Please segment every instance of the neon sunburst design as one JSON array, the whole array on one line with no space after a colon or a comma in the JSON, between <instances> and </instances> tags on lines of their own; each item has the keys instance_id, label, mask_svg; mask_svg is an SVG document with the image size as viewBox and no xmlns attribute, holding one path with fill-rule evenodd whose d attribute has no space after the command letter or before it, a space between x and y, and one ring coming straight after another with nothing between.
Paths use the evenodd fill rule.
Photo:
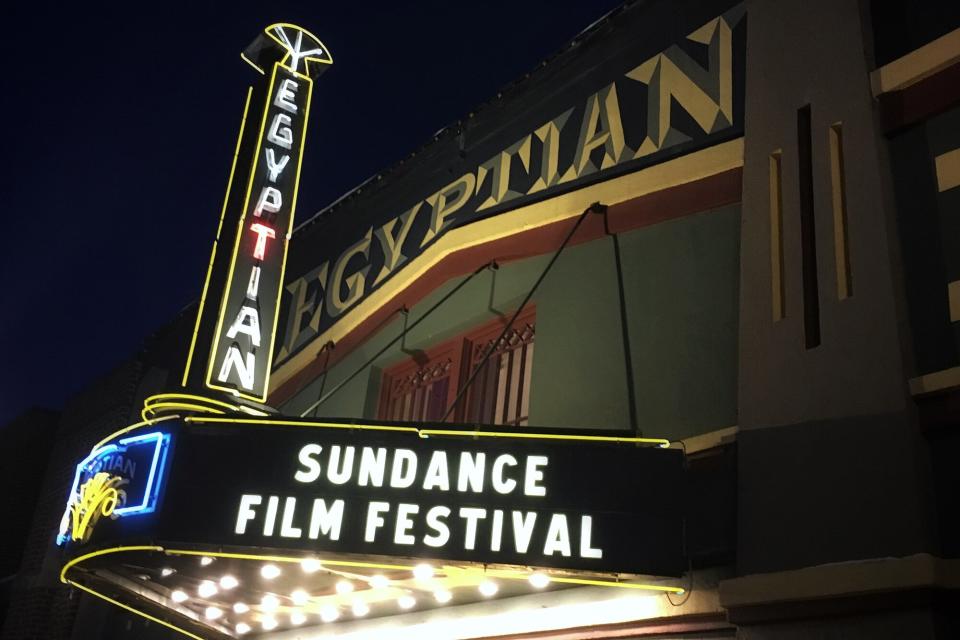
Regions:
<instances>
[{"instance_id":1,"label":"neon sunburst design","mask_svg":"<svg viewBox=\"0 0 960 640\"><path fill-rule=\"evenodd\" d=\"M287 23L276 23L266 28L264 32L287 52L282 63L296 71L300 71L299 66L303 60L305 73L309 71L308 66L310 62L322 64L332 64L332 58L326 47L316 36L298 26Z\"/></svg>"}]
</instances>

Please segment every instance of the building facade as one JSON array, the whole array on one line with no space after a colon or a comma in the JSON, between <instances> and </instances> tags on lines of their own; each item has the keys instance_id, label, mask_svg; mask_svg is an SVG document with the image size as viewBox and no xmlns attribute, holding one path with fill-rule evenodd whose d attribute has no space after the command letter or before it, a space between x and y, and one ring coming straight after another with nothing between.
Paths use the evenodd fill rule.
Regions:
<instances>
[{"instance_id":1,"label":"building facade","mask_svg":"<svg viewBox=\"0 0 960 640\"><path fill-rule=\"evenodd\" d=\"M550 589L504 588L497 597L458 596L473 583L444 582L453 598L434 606L386 609L374 602L360 615L347 593L328 595L339 614L270 628L250 626L249 634L278 639L406 637L453 638L950 638L960 631L956 448L960 391L960 10L946 5L900 6L879 2L658 0L627 3L579 35L568 47L419 149L294 228L286 266L266 403L269 414L341 425L443 426L468 435L482 432L663 439L683 455L683 482L649 482L629 500L674 503L683 514L683 572L647 575L648 590L562 581L558 572ZM5 582L9 601L2 638L163 638L175 633L158 621L115 608L59 582L64 555L54 542L75 466L96 440L150 414L150 398L179 384L195 324L191 309L146 343L142 353L64 408L18 571ZM236 621L210 626L188 600L178 625L202 638L239 636ZM175 576L146 574L143 598L172 593ZM642 527L617 534L625 546L657 556ZM601 471L583 444L582 484ZM602 571L613 582L632 583L636 571ZM367 433L351 430L350 442L362 446Z\"/></svg>"}]
</instances>

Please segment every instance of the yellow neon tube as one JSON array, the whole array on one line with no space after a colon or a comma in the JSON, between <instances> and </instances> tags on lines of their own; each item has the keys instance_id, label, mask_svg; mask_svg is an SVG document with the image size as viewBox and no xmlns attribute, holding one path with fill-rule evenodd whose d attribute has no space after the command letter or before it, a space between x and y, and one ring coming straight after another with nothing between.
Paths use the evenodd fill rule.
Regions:
<instances>
[{"instance_id":1,"label":"yellow neon tube","mask_svg":"<svg viewBox=\"0 0 960 640\"><path fill-rule=\"evenodd\" d=\"M163 551L163 547L153 546L139 545L141 546L125 546L115 547L94 551L77 557L67 562L63 567L60 574L60 580L65 583L69 581L65 578L68 570L79 563L94 557L116 553L136 551Z\"/></svg>"},{"instance_id":2,"label":"yellow neon tube","mask_svg":"<svg viewBox=\"0 0 960 640\"><path fill-rule=\"evenodd\" d=\"M224 415L225 411L202 405L183 402L159 402L142 408L140 416L147 420L147 413L155 413L157 409L161 408L176 409L194 410Z\"/></svg>"},{"instance_id":3,"label":"yellow neon tube","mask_svg":"<svg viewBox=\"0 0 960 640\"><path fill-rule=\"evenodd\" d=\"M247 57L245 56L244 52L241 52L240 55L241 58L258 72L263 75L265 75L265 71L261 67L257 65Z\"/></svg>"},{"instance_id":4,"label":"yellow neon tube","mask_svg":"<svg viewBox=\"0 0 960 640\"><path fill-rule=\"evenodd\" d=\"M464 436L493 437L531 439L547 439L604 442L633 443L642 443L657 444L663 446L670 446L670 441L665 439L628 437L580 435L574 434L546 434L507 432L466 431L435 429L423 429L419 430L421 437L428 437L433 435L446 436Z\"/></svg>"},{"instance_id":5,"label":"yellow neon tube","mask_svg":"<svg viewBox=\"0 0 960 640\"><path fill-rule=\"evenodd\" d=\"M231 410L236 410L238 406L220 400L192 394L176 393L163 393L150 396L144 400L144 404L149 405L154 402L161 401L168 399L179 400L193 400L219 406Z\"/></svg>"},{"instance_id":6,"label":"yellow neon tube","mask_svg":"<svg viewBox=\"0 0 960 640\"><path fill-rule=\"evenodd\" d=\"M266 420L260 419L222 418L199 416L184 417L185 422L204 423L239 423L270 426L293 426L319 428L344 429L353 429L404 432L417 434L418 430L414 427L407 427L384 425L363 425L317 422L307 422L287 420Z\"/></svg>"},{"instance_id":7,"label":"yellow neon tube","mask_svg":"<svg viewBox=\"0 0 960 640\"><path fill-rule=\"evenodd\" d=\"M213 380L213 372L215 357L220 341L221 333L226 312L227 301L232 283L248 208L264 139L263 135L266 127L278 68L283 67L293 74L306 80L309 88L307 108L309 109L309 97L312 90L312 82L310 78L302 75L280 63L275 63L272 70L255 150L242 210L238 222L237 231L226 282L221 299L218 318L209 356L206 377L206 387L213 389L219 389L256 402L264 402L269 392L269 380L272 361L272 348L269 352L262 396L257 396L245 393L237 389L216 384ZM281 287L289 241L289 229L285 234L283 262L281 268ZM295 211L292 205L288 223L292 226ZM306 129L309 114L308 110L304 115L304 134ZM298 181L294 185L294 207ZM278 292L278 306L283 292ZM303 140L301 140L301 157L302 159ZM275 315L275 326L277 320Z\"/></svg>"},{"instance_id":8,"label":"yellow neon tube","mask_svg":"<svg viewBox=\"0 0 960 640\"><path fill-rule=\"evenodd\" d=\"M176 416L164 416L158 418L148 419L129 426L112 433L98 442L91 448L91 452L96 450L111 440L119 436L139 428L155 424L178 417Z\"/></svg>"},{"instance_id":9,"label":"yellow neon tube","mask_svg":"<svg viewBox=\"0 0 960 640\"><path fill-rule=\"evenodd\" d=\"M186 386L189 372L191 365L201 320L219 240L229 198L232 188L237 161L245 128L253 87L249 86L239 132L229 175L227 188L222 207L221 213L205 280L198 309L197 316L182 380L180 386Z\"/></svg>"},{"instance_id":10,"label":"yellow neon tube","mask_svg":"<svg viewBox=\"0 0 960 640\"><path fill-rule=\"evenodd\" d=\"M93 589L85 586L73 581L68 580L67 583L81 590L99 598L111 604L133 613L153 622L157 623L195 640L205 640L205 639L173 624L151 615L113 599Z\"/></svg>"},{"instance_id":11,"label":"yellow neon tube","mask_svg":"<svg viewBox=\"0 0 960 640\"><path fill-rule=\"evenodd\" d=\"M662 447L671 445L669 440L660 438L648 438L567 434L545 434L514 432L469 431L434 429L419 429L415 427L409 427L385 425L352 424L286 420L280 419L247 419L195 416L184 418L185 421L199 423L242 423L260 425L290 426L388 431L415 433L420 437L440 436L483 437L496 437L526 439L539 439L644 444L656 444Z\"/></svg>"}]
</instances>

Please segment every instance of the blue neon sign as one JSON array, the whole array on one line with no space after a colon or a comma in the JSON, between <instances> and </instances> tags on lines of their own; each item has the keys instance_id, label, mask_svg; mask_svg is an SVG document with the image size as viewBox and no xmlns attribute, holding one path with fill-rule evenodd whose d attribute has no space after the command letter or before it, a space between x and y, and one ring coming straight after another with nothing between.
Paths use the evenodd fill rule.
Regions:
<instances>
[{"instance_id":1,"label":"blue neon sign","mask_svg":"<svg viewBox=\"0 0 960 640\"><path fill-rule=\"evenodd\" d=\"M171 435L159 431L120 439L115 442L96 449L77 465L66 509L56 544L61 545L67 540L71 505L80 499L81 487L98 473L104 472L120 478L124 497L122 505L113 510L113 516L120 517L150 513L156 509L162 477L169 449Z\"/></svg>"}]
</instances>

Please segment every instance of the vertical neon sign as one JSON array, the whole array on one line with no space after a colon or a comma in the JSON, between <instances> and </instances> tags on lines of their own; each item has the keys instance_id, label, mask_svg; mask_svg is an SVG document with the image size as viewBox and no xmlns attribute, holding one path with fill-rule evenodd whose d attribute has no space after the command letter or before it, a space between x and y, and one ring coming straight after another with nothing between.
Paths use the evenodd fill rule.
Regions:
<instances>
[{"instance_id":1,"label":"vertical neon sign","mask_svg":"<svg viewBox=\"0 0 960 640\"><path fill-rule=\"evenodd\" d=\"M228 190L221 230L234 233L230 261L218 258L216 242L205 289L213 283L223 283L222 296L213 326L210 318L204 323L204 300L201 306L184 376L183 386L190 386L192 358L205 347L204 333L211 332L209 356L203 380L205 386L258 402L266 400L289 239L292 229L314 77L332 63L331 55L316 37L293 24L270 25L244 54L244 59L265 74L266 86L260 93L265 103L255 140L241 133L237 154L252 146L253 152L245 191L241 201Z\"/></svg>"}]
</instances>

